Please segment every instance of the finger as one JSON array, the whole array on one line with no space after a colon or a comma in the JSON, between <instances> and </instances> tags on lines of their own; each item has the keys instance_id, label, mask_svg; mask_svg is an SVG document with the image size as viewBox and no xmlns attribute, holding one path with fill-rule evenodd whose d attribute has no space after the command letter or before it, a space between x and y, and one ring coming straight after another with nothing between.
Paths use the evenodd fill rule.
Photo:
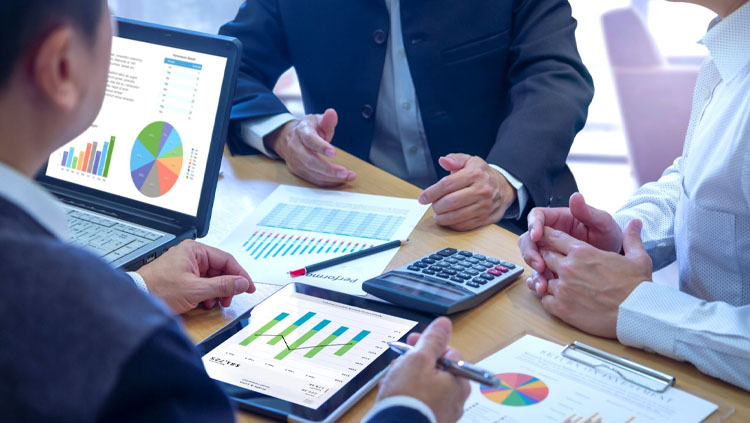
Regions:
<instances>
[{"instance_id":1,"label":"finger","mask_svg":"<svg viewBox=\"0 0 750 423\"><path fill-rule=\"evenodd\" d=\"M230 275L226 275L212 278L201 278L197 284L196 295L200 297L197 301L203 301L212 298L216 298L229 297L240 294L245 292L249 292L249 287L251 283L248 279L241 277Z\"/></svg>"},{"instance_id":2,"label":"finger","mask_svg":"<svg viewBox=\"0 0 750 423\"><path fill-rule=\"evenodd\" d=\"M311 152L324 155L328 157L335 157L335 150L329 142L320 137L315 129L310 123L306 122L299 125L296 130L297 134L297 138L304 147Z\"/></svg>"},{"instance_id":3,"label":"finger","mask_svg":"<svg viewBox=\"0 0 750 423\"><path fill-rule=\"evenodd\" d=\"M532 209L528 215L527 219L528 223L528 232L530 236L531 241L535 243L539 241L543 234L543 228L547 226L546 221L546 213L553 209L545 208L541 208L537 207Z\"/></svg>"},{"instance_id":4,"label":"finger","mask_svg":"<svg viewBox=\"0 0 750 423\"><path fill-rule=\"evenodd\" d=\"M217 299L213 298L215 299L208 299L202 302L203 306L203 307L207 309L211 309L214 308L217 303Z\"/></svg>"},{"instance_id":5,"label":"finger","mask_svg":"<svg viewBox=\"0 0 750 423\"><path fill-rule=\"evenodd\" d=\"M543 308L549 313L560 318L564 320L564 316L562 314L562 310L561 303L558 297L550 295L545 295L541 300Z\"/></svg>"},{"instance_id":6,"label":"finger","mask_svg":"<svg viewBox=\"0 0 750 423\"><path fill-rule=\"evenodd\" d=\"M560 274L561 267L562 267L565 256L553 251L542 249L542 256L545 262L548 269L557 274Z\"/></svg>"},{"instance_id":7,"label":"finger","mask_svg":"<svg viewBox=\"0 0 750 423\"><path fill-rule=\"evenodd\" d=\"M471 157L470 155L461 153L453 153L439 158L439 164L446 170L450 172L454 172L464 168Z\"/></svg>"},{"instance_id":8,"label":"finger","mask_svg":"<svg viewBox=\"0 0 750 423\"><path fill-rule=\"evenodd\" d=\"M532 240L530 232L526 232L518 239L518 246L521 252L524 261L534 270L538 272L543 272L545 268L544 262L539 251L537 243Z\"/></svg>"},{"instance_id":9,"label":"finger","mask_svg":"<svg viewBox=\"0 0 750 423\"><path fill-rule=\"evenodd\" d=\"M559 279L550 279L547 284L546 294L556 296L558 293L558 288L560 281Z\"/></svg>"},{"instance_id":10,"label":"finger","mask_svg":"<svg viewBox=\"0 0 750 423\"><path fill-rule=\"evenodd\" d=\"M437 224L443 226L449 226L458 225L463 222L482 217L487 218L487 216L481 216L486 212L484 208L481 204L475 203L456 210L444 213L440 213L436 211L433 217Z\"/></svg>"},{"instance_id":11,"label":"finger","mask_svg":"<svg viewBox=\"0 0 750 423\"><path fill-rule=\"evenodd\" d=\"M642 221L639 219L632 219L627 225L623 234L622 246L626 257L634 258L638 258L647 253L646 252L641 239Z\"/></svg>"},{"instance_id":12,"label":"finger","mask_svg":"<svg viewBox=\"0 0 750 423\"><path fill-rule=\"evenodd\" d=\"M456 349L450 346L443 356L445 358L452 361L458 361L463 360L462 354Z\"/></svg>"},{"instance_id":13,"label":"finger","mask_svg":"<svg viewBox=\"0 0 750 423\"><path fill-rule=\"evenodd\" d=\"M251 293L255 291L255 287L250 276L234 257L230 254L217 248L200 243L196 243L200 249L204 252L207 260L205 269L201 269L201 274L205 274L210 271L212 275L219 271L220 275L233 276L239 276L250 282L246 292Z\"/></svg>"},{"instance_id":14,"label":"finger","mask_svg":"<svg viewBox=\"0 0 750 423\"><path fill-rule=\"evenodd\" d=\"M455 192L471 185L473 181L469 172L462 171L444 177L439 181L426 189L421 193L418 199L421 204L430 204L435 202L449 193Z\"/></svg>"},{"instance_id":15,"label":"finger","mask_svg":"<svg viewBox=\"0 0 750 423\"><path fill-rule=\"evenodd\" d=\"M229 307L231 304L233 297L229 296L231 297L224 297L219 300L220 304L224 307Z\"/></svg>"},{"instance_id":16,"label":"finger","mask_svg":"<svg viewBox=\"0 0 750 423\"><path fill-rule=\"evenodd\" d=\"M448 343L451 335L452 327L450 320L444 317L439 317L430 324L422 334L416 345L416 351L424 353L432 360L436 360L442 356L448 347Z\"/></svg>"},{"instance_id":17,"label":"finger","mask_svg":"<svg viewBox=\"0 0 750 423\"><path fill-rule=\"evenodd\" d=\"M571 215L585 225L591 227L604 229L608 229L608 224L611 220L611 216L605 211L597 209L586 204L585 200L582 194L578 193L574 193L570 198L569 205Z\"/></svg>"},{"instance_id":18,"label":"finger","mask_svg":"<svg viewBox=\"0 0 750 423\"><path fill-rule=\"evenodd\" d=\"M470 231L476 229L485 225L492 220L484 217L479 216L453 225L446 225L455 231L464 232Z\"/></svg>"},{"instance_id":19,"label":"finger","mask_svg":"<svg viewBox=\"0 0 750 423\"><path fill-rule=\"evenodd\" d=\"M546 295L548 291L548 282L552 277L551 273L548 269L544 272L540 272L532 271L532 278L533 290L535 290L537 294L542 295Z\"/></svg>"},{"instance_id":20,"label":"finger","mask_svg":"<svg viewBox=\"0 0 750 423\"><path fill-rule=\"evenodd\" d=\"M407 336L407 342L408 344L413 346L417 343L421 336L421 334L419 333L412 333Z\"/></svg>"},{"instance_id":21,"label":"finger","mask_svg":"<svg viewBox=\"0 0 750 423\"><path fill-rule=\"evenodd\" d=\"M547 227L544 228L544 234L540 242L540 248L551 250L554 250L564 255L568 255L571 249L575 246L577 246L584 243L567 234L558 230Z\"/></svg>"},{"instance_id":22,"label":"finger","mask_svg":"<svg viewBox=\"0 0 750 423\"><path fill-rule=\"evenodd\" d=\"M316 153L311 151L305 147L300 145L295 150L297 166L293 165L293 170L300 176L318 185L339 185L355 178L356 174L342 165L336 164L324 159Z\"/></svg>"},{"instance_id":23,"label":"finger","mask_svg":"<svg viewBox=\"0 0 750 423\"><path fill-rule=\"evenodd\" d=\"M318 132L320 136L327 141L330 142L334 136L335 128L338 122L338 118L337 114L335 110L329 108L322 114L316 115L318 126Z\"/></svg>"},{"instance_id":24,"label":"finger","mask_svg":"<svg viewBox=\"0 0 750 423\"><path fill-rule=\"evenodd\" d=\"M432 207L435 213L442 214L461 209L470 206L476 206L481 207L481 200L484 200L477 193L474 186L470 185L466 187L446 194L432 203Z\"/></svg>"}]
</instances>

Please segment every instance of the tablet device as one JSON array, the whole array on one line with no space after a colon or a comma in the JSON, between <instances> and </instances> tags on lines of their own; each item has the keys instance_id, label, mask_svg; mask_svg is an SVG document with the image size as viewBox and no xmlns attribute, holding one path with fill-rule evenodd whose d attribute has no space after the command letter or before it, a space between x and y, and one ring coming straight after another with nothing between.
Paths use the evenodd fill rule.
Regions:
<instances>
[{"instance_id":1,"label":"tablet device","mask_svg":"<svg viewBox=\"0 0 750 423\"><path fill-rule=\"evenodd\" d=\"M198 345L207 372L239 407L255 413L290 422L334 422L375 385L397 354L389 349L387 342L404 341L410 332L422 332L433 317L384 303L303 284L289 284L209 337Z\"/></svg>"}]
</instances>

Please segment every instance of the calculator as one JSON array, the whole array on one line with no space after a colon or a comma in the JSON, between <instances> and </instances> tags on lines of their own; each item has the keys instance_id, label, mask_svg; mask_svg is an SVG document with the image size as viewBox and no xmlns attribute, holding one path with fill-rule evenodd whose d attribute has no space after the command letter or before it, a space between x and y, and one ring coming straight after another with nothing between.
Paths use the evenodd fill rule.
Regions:
<instances>
[{"instance_id":1,"label":"calculator","mask_svg":"<svg viewBox=\"0 0 750 423\"><path fill-rule=\"evenodd\" d=\"M524 272L521 266L499 259L467 251L450 248L444 248L420 259L371 279L363 282L363 290L389 302L409 308L436 314L450 314L472 308L517 279Z\"/></svg>"}]
</instances>

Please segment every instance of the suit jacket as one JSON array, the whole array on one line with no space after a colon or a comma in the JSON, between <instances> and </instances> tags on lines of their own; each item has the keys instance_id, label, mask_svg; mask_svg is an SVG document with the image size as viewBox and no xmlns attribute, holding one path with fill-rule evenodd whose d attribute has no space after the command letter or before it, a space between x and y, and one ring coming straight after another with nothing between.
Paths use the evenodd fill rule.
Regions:
<instances>
[{"instance_id":1,"label":"suit jacket","mask_svg":"<svg viewBox=\"0 0 750 423\"><path fill-rule=\"evenodd\" d=\"M530 206L567 205L569 195L578 188L565 161L575 134L582 128L593 93L593 83L577 52L574 34L576 26L567 0L435 0L428 2L401 0L401 17L405 48L420 107L425 132L438 172L445 174L436 159L456 151L479 156L503 168L523 182L531 197ZM367 161L374 131L374 118L387 45L390 18L383 0L249 0L242 6L235 20L223 26L220 32L241 39L244 52L232 115L229 146L233 154L250 154L256 152L241 139L240 121L265 117L288 111L271 90L282 73L294 65L298 76L306 113L319 113L330 107L336 109L340 117L333 144Z\"/></svg>"},{"instance_id":2,"label":"suit jacket","mask_svg":"<svg viewBox=\"0 0 750 423\"><path fill-rule=\"evenodd\" d=\"M198 353L167 308L140 292L129 277L84 251L61 242L21 209L0 196L0 272L3 276L0 291L0 412L4 421L42 422L53 421L160 422L234 422L234 411L224 393L207 375ZM428 421L420 413L409 408L395 406L384 409L368 422L373 423L400 421L398 417L413 416L415 422Z\"/></svg>"}]
</instances>

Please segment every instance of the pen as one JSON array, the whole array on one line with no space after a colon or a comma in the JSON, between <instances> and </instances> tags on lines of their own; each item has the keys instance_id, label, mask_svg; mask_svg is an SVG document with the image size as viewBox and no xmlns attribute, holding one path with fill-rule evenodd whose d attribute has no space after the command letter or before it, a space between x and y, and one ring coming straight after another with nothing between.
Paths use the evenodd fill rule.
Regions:
<instances>
[{"instance_id":1,"label":"pen","mask_svg":"<svg viewBox=\"0 0 750 423\"><path fill-rule=\"evenodd\" d=\"M376 246L345 255L311 265L295 270L288 272L293 277L302 276L302 275L330 267L387 250L399 247L408 242L408 238L407 240L397 240L389 242Z\"/></svg>"},{"instance_id":2,"label":"pen","mask_svg":"<svg viewBox=\"0 0 750 423\"><path fill-rule=\"evenodd\" d=\"M500 381L493 373L475 366L462 360L458 361L452 361L441 357L438 361L438 366L442 369L456 376L463 377L489 387L500 387ZM389 342L388 344L391 349L402 355L414 348L408 344L400 342Z\"/></svg>"}]
</instances>

